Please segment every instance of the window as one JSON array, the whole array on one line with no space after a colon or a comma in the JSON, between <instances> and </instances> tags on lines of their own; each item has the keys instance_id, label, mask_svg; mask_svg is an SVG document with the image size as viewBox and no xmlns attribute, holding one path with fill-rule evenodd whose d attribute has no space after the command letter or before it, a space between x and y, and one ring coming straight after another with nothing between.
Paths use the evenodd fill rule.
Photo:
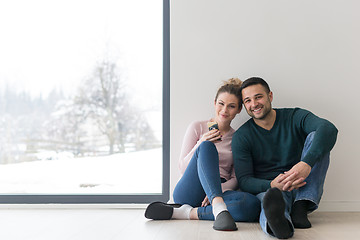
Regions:
<instances>
[{"instance_id":1,"label":"window","mask_svg":"<svg viewBox=\"0 0 360 240\"><path fill-rule=\"evenodd\" d=\"M169 194L169 1L127 0L78 0L50 1L40 0L7 1L0 4L0 27L2 34L0 41L0 115L0 203L145 203L157 200L168 201Z\"/></svg>"}]
</instances>

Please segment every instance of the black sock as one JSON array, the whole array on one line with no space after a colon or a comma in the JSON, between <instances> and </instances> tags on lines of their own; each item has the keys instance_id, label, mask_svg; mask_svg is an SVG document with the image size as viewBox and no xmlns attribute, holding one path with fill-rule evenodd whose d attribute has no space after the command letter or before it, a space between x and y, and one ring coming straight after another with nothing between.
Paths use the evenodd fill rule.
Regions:
<instances>
[{"instance_id":1,"label":"black sock","mask_svg":"<svg viewBox=\"0 0 360 240\"><path fill-rule=\"evenodd\" d=\"M301 200L297 201L293 204L292 209L291 216L293 224L295 228L311 228L311 224L309 220L308 219L307 214L309 202L308 200Z\"/></svg>"},{"instance_id":2,"label":"black sock","mask_svg":"<svg viewBox=\"0 0 360 240\"><path fill-rule=\"evenodd\" d=\"M274 236L280 239L290 238L293 234L293 230L291 226L285 216L285 202L283 198L282 194L280 190L276 188L270 188L266 193L263 199L263 206L266 218L267 217L268 225Z\"/></svg>"}]
</instances>

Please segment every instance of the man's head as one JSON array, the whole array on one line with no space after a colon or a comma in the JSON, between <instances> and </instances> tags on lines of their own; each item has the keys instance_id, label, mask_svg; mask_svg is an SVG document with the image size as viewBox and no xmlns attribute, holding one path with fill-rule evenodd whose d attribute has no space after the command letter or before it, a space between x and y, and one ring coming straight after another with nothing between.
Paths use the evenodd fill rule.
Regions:
<instances>
[{"instance_id":1,"label":"man's head","mask_svg":"<svg viewBox=\"0 0 360 240\"><path fill-rule=\"evenodd\" d=\"M263 86L267 93L270 93L270 88L266 81L263 79L259 77L252 77L250 78L249 78L243 82L241 88L241 92L244 88L254 85L259 84Z\"/></svg>"},{"instance_id":2,"label":"man's head","mask_svg":"<svg viewBox=\"0 0 360 240\"><path fill-rule=\"evenodd\" d=\"M269 86L262 78L256 77L251 77L243 82L241 89L241 94L243 103L245 108L247 112L252 118L261 120L266 118L269 113L271 112L272 108L271 103L273 99L273 95L270 90Z\"/></svg>"}]
</instances>

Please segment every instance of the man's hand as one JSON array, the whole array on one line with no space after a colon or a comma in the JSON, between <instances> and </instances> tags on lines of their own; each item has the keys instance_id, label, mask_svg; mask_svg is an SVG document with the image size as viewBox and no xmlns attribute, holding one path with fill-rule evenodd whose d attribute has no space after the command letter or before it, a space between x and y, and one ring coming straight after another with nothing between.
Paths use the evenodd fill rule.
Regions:
<instances>
[{"instance_id":1,"label":"man's hand","mask_svg":"<svg viewBox=\"0 0 360 240\"><path fill-rule=\"evenodd\" d=\"M297 172L293 172L293 173L286 175L285 173L283 174L279 174L271 183L271 187L275 187L281 190L282 191L289 191L293 190L292 186L294 185L292 184L299 184L302 182L303 184L303 179L297 179L298 174ZM294 182L297 181L296 183ZM304 183L303 185L305 185Z\"/></svg>"},{"instance_id":2,"label":"man's hand","mask_svg":"<svg viewBox=\"0 0 360 240\"><path fill-rule=\"evenodd\" d=\"M297 172L298 174L298 178L302 178L306 179L309 175L311 171L311 166L306 163L302 161L300 161L300 162L296 164L288 171L283 174L287 175L291 175L293 172Z\"/></svg>"},{"instance_id":3,"label":"man's hand","mask_svg":"<svg viewBox=\"0 0 360 240\"><path fill-rule=\"evenodd\" d=\"M306 163L301 161L293 166L291 169L283 174L281 174L273 180L271 185L273 185L273 181L274 183L274 188L276 184L281 187L282 187L282 189L278 187L280 190L285 191L292 191L293 189L297 189L305 185L307 183L303 181L307 178L311 171L311 167Z\"/></svg>"}]
</instances>

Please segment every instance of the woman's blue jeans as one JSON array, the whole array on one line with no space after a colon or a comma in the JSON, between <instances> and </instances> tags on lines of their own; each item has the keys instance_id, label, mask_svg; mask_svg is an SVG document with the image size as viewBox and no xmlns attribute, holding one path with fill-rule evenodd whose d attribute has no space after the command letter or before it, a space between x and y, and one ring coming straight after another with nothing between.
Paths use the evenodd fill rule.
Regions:
<instances>
[{"instance_id":1,"label":"woman's blue jeans","mask_svg":"<svg viewBox=\"0 0 360 240\"><path fill-rule=\"evenodd\" d=\"M227 191L222 194L221 181L219 170L219 158L217 150L214 144L209 141L203 141L196 150L185 171L184 174L175 187L173 194L174 202L181 204L188 204L194 207L198 207L198 217L202 220L214 220L211 204L205 207L200 207L206 195L211 203L214 197L222 197L230 213L235 221L257 221L260 211L260 201L253 195L248 193L237 191Z\"/></svg>"},{"instance_id":2,"label":"woman's blue jeans","mask_svg":"<svg viewBox=\"0 0 360 240\"><path fill-rule=\"evenodd\" d=\"M317 209L321 198L323 193L323 188L327 171L329 165L330 157L328 152L323 158L314 165L309 175L305 180L307 184L299 189L288 192L282 192L284 200L286 205L285 210L285 216L294 230L290 215L292 206L295 201L302 200L307 200L311 202L308 211L311 212ZM260 222L261 228L265 233L272 234L268 227L266 218L264 212L263 207L261 207ZM315 132L311 132L307 137L304 146L302 154L301 159L305 156L311 145ZM256 195L262 202L265 192Z\"/></svg>"}]
</instances>

